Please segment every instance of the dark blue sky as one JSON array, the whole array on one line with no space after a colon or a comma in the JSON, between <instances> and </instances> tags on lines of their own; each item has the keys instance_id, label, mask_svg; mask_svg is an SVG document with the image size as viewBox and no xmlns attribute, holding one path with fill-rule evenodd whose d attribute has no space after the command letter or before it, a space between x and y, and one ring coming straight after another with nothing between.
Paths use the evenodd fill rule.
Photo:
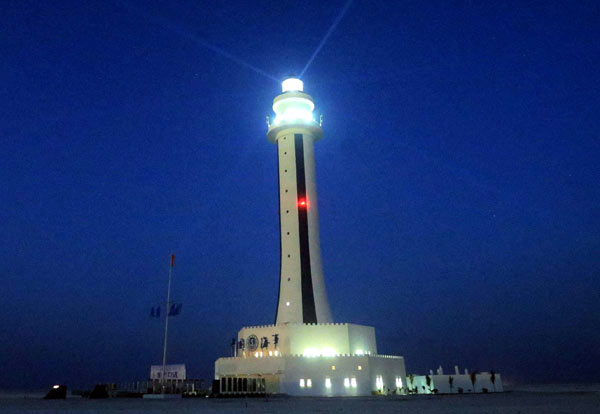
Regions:
<instances>
[{"instance_id":1,"label":"dark blue sky","mask_svg":"<svg viewBox=\"0 0 600 414\"><path fill-rule=\"evenodd\" d=\"M0 320L0 387L43 387L59 381L76 388L103 381L143 379L161 358L162 323L149 318L149 308L165 298L170 251L177 254L172 296L184 303L183 312L171 325L169 362L186 362L190 376L211 378L216 357L229 355L229 340L241 326L274 322L279 272L279 250L276 147L267 141L265 120L280 84L214 51L214 46L279 79L301 70L346 2L98 1L39 2L23 0L3 2L0 30L0 186ZM600 138L600 9L596 1L400 2L355 0L302 79L324 117L325 138L315 145L324 273L335 320L376 326L379 352L404 355L409 373L457 364L480 370L498 369L510 381L597 381L600 356Z\"/></svg>"}]
</instances>

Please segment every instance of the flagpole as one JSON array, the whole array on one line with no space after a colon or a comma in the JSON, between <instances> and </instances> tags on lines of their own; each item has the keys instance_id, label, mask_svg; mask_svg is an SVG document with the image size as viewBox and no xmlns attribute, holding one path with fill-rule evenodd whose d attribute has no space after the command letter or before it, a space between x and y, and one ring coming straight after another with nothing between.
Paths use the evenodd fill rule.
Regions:
<instances>
[{"instance_id":1,"label":"flagpole","mask_svg":"<svg viewBox=\"0 0 600 414\"><path fill-rule=\"evenodd\" d=\"M170 293L172 276L172 272L174 264L174 254L171 254L171 262L169 270L169 278L168 285L167 300L165 318L165 325L164 342L163 351L162 372L161 383L162 393L165 394L165 377L166 365L167 345L168 325L168 321L170 309Z\"/></svg>"}]
</instances>

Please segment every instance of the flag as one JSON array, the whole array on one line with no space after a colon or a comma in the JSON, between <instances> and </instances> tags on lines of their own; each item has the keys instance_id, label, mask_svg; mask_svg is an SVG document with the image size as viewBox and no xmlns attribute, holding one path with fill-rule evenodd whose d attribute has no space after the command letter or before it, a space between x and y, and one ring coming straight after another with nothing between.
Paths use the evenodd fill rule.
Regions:
<instances>
[{"instance_id":1,"label":"flag","mask_svg":"<svg viewBox=\"0 0 600 414\"><path fill-rule=\"evenodd\" d=\"M179 304L176 303L172 304L171 305L169 311L169 316L176 316L180 314L181 313L182 305L183 304Z\"/></svg>"},{"instance_id":2,"label":"flag","mask_svg":"<svg viewBox=\"0 0 600 414\"><path fill-rule=\"evenodd\" d=\"M151 310L150 316L152 317L159 318L160 316L160 306L155 306L157 307L152 307Z\"/></svg>"},{"instance_id":3,"label":"flag","mask_svg":"<svg viewBox=\"0 0 600 414\"><path fill-rule=\"evenodd\" d=\"M174 262L175 256L173 253L171 256L171 267L174 267Z\"/></svg>"}]
</instances>

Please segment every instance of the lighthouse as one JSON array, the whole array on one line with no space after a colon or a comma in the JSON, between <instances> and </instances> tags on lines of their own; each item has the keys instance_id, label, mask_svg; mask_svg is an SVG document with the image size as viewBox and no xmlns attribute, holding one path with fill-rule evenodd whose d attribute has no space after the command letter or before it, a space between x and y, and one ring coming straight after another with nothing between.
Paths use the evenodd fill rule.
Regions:
<instances>
[{"instance_id":1,"label":"lighthouse","mask_svg":"<svg viewBox=\"0 0 600 414\"><path fill-rule=\"evenodd\" d=\"M279 279L278 303L274 325L243 326L232 342L232 356L215 360L215 377L213 383L213 394L230 396L246 396L250 394L284 394L298 396L367 396L373 393L403 393L402 384L406 384L404 357L378 354L374 327L347 323L333 323L323 276L319 238L319 222L314 152L314 144L323 137L321 122L314 119L314 102L312 97L304 92L303 81L294 77L282 82L282 92L274 98L272 106L276 116L268 125L267 139L276 145L278 156L279 208L281 265Z\"/></svg>"},{"instance_id":2,"label":"lighthouse","mask_svg":"<svg viewBox=\"0 0 600 414\"><path fill-rule=\"evenodd\" d=\"M296 78L289 78L282 83L282 93L274 98L273 109L276 115L273 123L269 125L267 136L270 141L277 145L278 160L280 242L281 261L278 302L275 320L275 324L296 323L328 323L333 321L327 297L322 268L319 235L319 222L314 154L314 143L322 138L323 134L320 123L315 121L313 114L314 106L313 97L303 92L303 82Z\"/></svg>"}]
</instances>

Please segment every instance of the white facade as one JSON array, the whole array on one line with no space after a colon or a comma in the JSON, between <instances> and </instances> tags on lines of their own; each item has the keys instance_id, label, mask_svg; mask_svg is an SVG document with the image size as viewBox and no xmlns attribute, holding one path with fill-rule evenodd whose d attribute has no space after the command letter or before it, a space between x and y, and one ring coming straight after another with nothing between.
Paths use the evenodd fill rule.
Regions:
<instances>
[{"instance_id":1,"label":"white facade","mask_svg":"<svg viewBox=\"0 0 600 414\"><path fill-rule=\"evenodd\" d=\"M216 361L216 377L226 384L227 378L265 380L265 393L281 393L293 396L367 396L377 391L384 394L401 392L397 384L406 384L404 359L397 356L368 355L356 356L344 355L311 357L297 356L280 356L253 357L221 358ZM246 392L242 389L230 390L221 389L221 392L237 393L242 394Z\"/></svg>"},{"instance_id":2,"label":"white facade","mask_svg":"<svg viewBox=\"0 0 600 414\"><path fill-rule=\"evenodd\" d=\"M218 359L215 365L216 379L224 378L223 385L226 389L221 392L232 392L232 386L227 385L227 378L243 378L264 380L265 393L282 393L299 396L340 396L369 395L373 392L399 392L400 384L406 384L406 375L403 357L378 355L374 327L351 324L292 324L259 326L242 328L238 334L238 348L236 357ZM242 387L233 389L234 394L244 392Z\"/></svg>"},{"instance_id":3,"label":"white facade","mask_svg":"<svg viewBox=\"0 0 600 414\"><path fill-rule=\"evenodd\" d=\"M374 327L343 323L327 323L325 324L291 324L244 327L238 333L238 339L237 356L258 356L276 355L294 355L313 356L352 355L377 354L377 350Z\"/></svg>"}]
</instances>

